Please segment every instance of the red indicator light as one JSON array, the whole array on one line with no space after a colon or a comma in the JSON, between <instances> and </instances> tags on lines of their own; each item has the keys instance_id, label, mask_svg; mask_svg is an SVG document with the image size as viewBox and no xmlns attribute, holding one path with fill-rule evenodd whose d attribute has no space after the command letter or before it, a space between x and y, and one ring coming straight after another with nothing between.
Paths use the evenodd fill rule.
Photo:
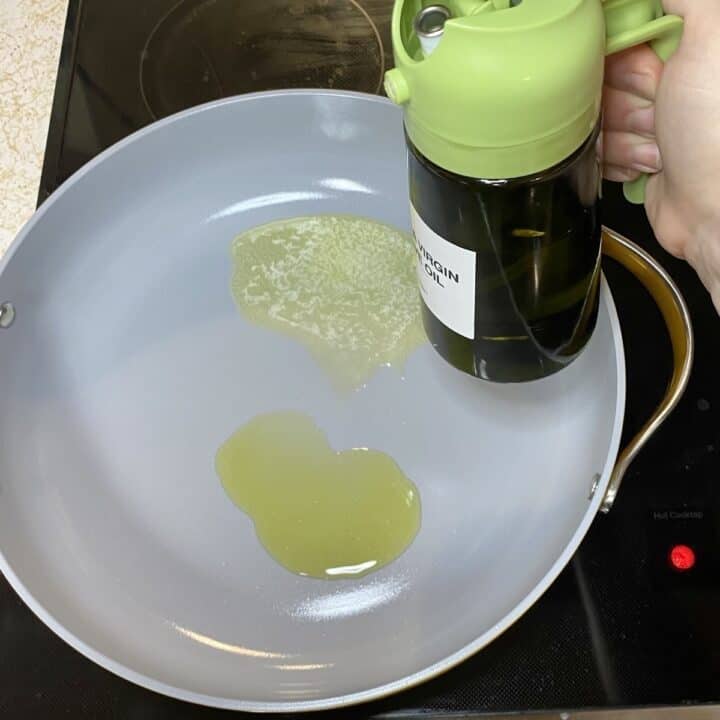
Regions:
<instances>
[{"instance_id":1,"label":"red indicator light","mask_svg":"<svg viewBox=\"0 0 720 720\"><path fill-rule=\"evenodd\" d=\"M695 553L693 549L686 545L679 544L672 547L669 556L670 563L675 570L682 571L690 570L695 565L696 559Z\"/></svg>"}]
</instances>

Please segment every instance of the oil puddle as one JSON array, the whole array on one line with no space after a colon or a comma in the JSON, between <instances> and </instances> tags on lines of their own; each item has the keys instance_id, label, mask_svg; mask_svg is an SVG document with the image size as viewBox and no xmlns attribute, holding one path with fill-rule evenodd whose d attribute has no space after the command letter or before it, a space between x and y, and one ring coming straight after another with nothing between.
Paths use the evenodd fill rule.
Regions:
<instances>
[{"instance_id":1,"label":"oil puddle","mask_svg":"<svg viewBox=\"0 0 720 720\"><path fill-rule=\"evenodd\" d=\"M346 390L361 387L377 368L384 365L401 367L409 354L426 340L422 325L419 293L417 288L415 251L411 236L388 226L360 217L339 215L322 215L288 219L254 228L238 236L232 244L233 273L232 294L238 309L248 320L291 336L305 345L319 364L332 378L337 388Z\"/></svg>"},{"instance_id":2,"label":"oil puddle","mask_svg":"<svg viewBox=\"0 0 720 720\"><path fill-rule=\"evenodd\" d=\"M356 448L335 452L323 433L307 415L291 412L279 412L257 416L234 434L221 446L216 455L216 470L230 499L253 520L257 537L270 555L285 568L299 575L328 579L359 577L378 570L400 556L412 542L421 526L420 493L391 457L381 452L364 448Z\"/></svg>"}]
</instances>

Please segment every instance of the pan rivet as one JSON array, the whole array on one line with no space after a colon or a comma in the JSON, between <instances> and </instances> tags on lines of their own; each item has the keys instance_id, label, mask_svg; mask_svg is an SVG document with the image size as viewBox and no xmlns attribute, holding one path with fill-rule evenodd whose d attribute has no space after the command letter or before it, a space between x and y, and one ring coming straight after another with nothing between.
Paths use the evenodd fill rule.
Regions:
<instances>
[{"instance_id":1,"label":"pan rivet","mask_svg":"<svg viewBox=\"0 0 720 720\"><path fill-rule=\"evenodd\" d=\"M9 328L12 324L15 318L15 311L14 306L10 303L7 302L0 305L0 328Z\"/></svg>"},{"instance_id":2,"label":"pan rivet","mask_svg":"<svg viewBox=\"0 0 720 720\"><path fill-rule=\"evenodd\" d=\"M591 487L588 498L590 500L592 499L599 485L601 476L600 474L596 473L593 477Z\"/></svg>"}]
</instances>

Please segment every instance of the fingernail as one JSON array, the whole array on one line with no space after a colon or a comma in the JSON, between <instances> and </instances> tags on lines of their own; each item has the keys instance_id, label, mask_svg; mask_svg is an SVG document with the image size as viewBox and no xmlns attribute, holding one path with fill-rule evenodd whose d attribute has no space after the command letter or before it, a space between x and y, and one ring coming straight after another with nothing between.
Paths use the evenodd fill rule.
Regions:
<instances>
[{"instance_id":1,"label":"fingernail","mask_svg":"<svg viewBox=\"0 0 720 720\"><path fill-rule=\"evenodd\" d=\"M642 172L656 172L660 170L662 166L659 149L655 143L643 143L633 147L631 152L633 162L632 167Z\"/></svg>"},{"instance_id":2,"label":"fingernail","mask_svg":"<svg viewBox=\"0 0 720 720\"><path fill-rule=\"evenodd\" d=\"M656 93L656 81L654 76L650 74L640 73L631 73L629 80L631 88L639 95L644 98L650 100L654 100Z\"/></svg>"},{"instance_id":3,"label":"fingernail","mask_svg":"<svg viewBox=\"0 0 720 720\"><path fill-rule=\"evenodd\" d=\"M627 117L628 129L631 131L644 134L654 135L655 129L655 110L654 105L637 109L629 113Z\"/></svg>"}]
</instances>

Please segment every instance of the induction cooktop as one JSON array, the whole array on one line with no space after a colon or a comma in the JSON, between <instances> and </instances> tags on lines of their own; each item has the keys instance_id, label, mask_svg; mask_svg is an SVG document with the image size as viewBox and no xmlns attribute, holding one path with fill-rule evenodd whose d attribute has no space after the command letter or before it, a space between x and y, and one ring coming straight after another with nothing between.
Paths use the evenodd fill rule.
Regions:
<instances>
[{"instance_id":1,"label":"induction cooktop","mask_svg":"<svg viewBox=\"0 0 720 720\"><path fill-rule=\"evenodd\" d=\"M373 704L333 713L333 717L484 717L507 713L559 718L718 717L720 695L720 323L709 298L690 268L659 249L641 209L625 204L618 186L604 188L604 222L642 245L668 269L688 301L696 334L696 358L690 384L677 410L632 465L611 513L597 518L575 557L545 595L506 633L461 666L417 688ZM156 119L197 104L228 95L284 87L342 88L380 94L383 71L391 66L390 0L70 0L41 184L40 203L71 174L107 146ZM2 578L0 582L0 715L4 718L209 718L227 714L174 701L137 687L101 669L63 643L30 612ZM606 260L605 269L618 306L627 353L628 400L624 431L627 440L639 427L662 395L670 374L670 351L661 316L646 293L625 271Z\"/></svg>"}]
</instances>

